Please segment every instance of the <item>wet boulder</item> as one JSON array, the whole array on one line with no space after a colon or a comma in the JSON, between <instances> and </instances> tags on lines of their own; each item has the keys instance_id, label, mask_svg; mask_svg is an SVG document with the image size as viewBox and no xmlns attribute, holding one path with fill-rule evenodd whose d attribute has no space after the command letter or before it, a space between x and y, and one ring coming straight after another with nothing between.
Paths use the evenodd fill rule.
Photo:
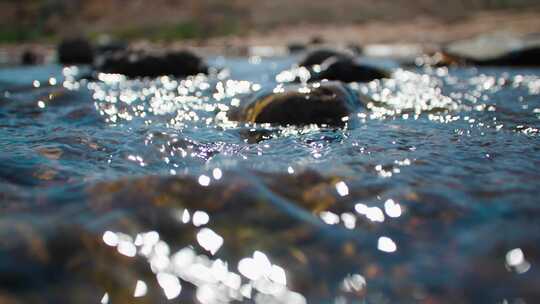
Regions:
<instances>
[{"instance_id":1,"label":"wet boulder","mask_svg":"<svg viewBox=\"0 0 540 304\"><path fill-rule=\"evenodd\" d=\"M484 58L466 57L447 52L444 53L445 61L446 65L452 64L463 65L490 66L508 66L523 67L540 66L540 46L538 47L534 47L512 51L506 54L497 57L489 58Z\"/></svg>"},{"instance_id":2,"label":"wet boulder","mask_svg":"<svg viewBox=\"0 0 540 304\"><path fill-rule=\"evenodd\" d=\"M324 79L346 82L368 82L376 79L389 78L389 73L381 69L360 63L356 60L351 52L343 52L326 49L319 49L308 54L299 64L300 67L304 67L308 69L311 75L309 82L320 81Z\"/></svg>"},{"instance_id":3,"label":"wet boulder","mask_svg":"<svg viewBox=\"0 0 540 304\"><path fill-rule=\"evenodd\" d=\"M324 82L316 85L300 86L291 86L286 88L279 92L274 92L263 94L249 100L244 104L237 108L230 110L228 114L229 119L242 122L263 123L271 123L283 125L296 125L317 124L340 125L344 124L344 118L357 111L366 100L361 100L362 97L357 94L344 85L338 82Z\"/></svg>"},{"instance_id":4,"label":"wet boulder","mask_svg":"<svg viewBox=\"0 0 540 304\"><path fill-rule=\"evenodd\" d=\"M287 48L290 54L294 54L302 52L306 50L306 45L302 43L298 42L292 42L294 43L289 43L287 46Z\"/></svg>"},{"instance_id":5,"label":"wet boulder","mask_svg":"<svg viewBox=\"0 0 540 304\"><path fill-rule=\"evenodd\" d=\"M351 51L355 54L358 55L362 55L364 53L364 49L360 44L354 43L348 43L347 45L347 49Z\"/></svg>"},{"instance_id":6,"label":"wet boulder","mask_svg":"<svg viewBox=\"0 0 540 304\"><path fill-rule=\"evenodd\" d=\"M128 48L128 43L125 42L120 40L111 40L109 41L103 41L97 45L96 50L97 53L101 55L106 54L118 52L127 50Z\"/></svg>"},{"instance_id":7,"label":"wet boulder","mask_svg":"<svg viewBox=\"0 0 540 304\"><path fill-rule=\"evenodd\" d=\"M139 77L156 77L166 75L181 77L203 73L207 73L208 67L201 58L189 51L182 50L180 51L172 51L164 53L155 53L144 51L137 51L130 50L112 53L102 58L97 68L100 72L122 74L132 78Z\"/></svg>"},{"instance_id":8,"label":"wet boulder","mask_svg":"<svg viewBox=\"0 0 540 304\"><path fill-rule=\"evenodd\" d=\"M328 59L333 57L338 58L348 59L352 59L353 55L349 53L328 49L318 49L313 51L308 54L297 64L301 67L310 67L315 65L319 65Z\"/></svg>"},{"instance_id":9,"label":"wet boulder","mask_svg":"<svg viewBox=\"0 0 540 304\"><path fill-rule=\"evenodd\" d=\"M92 64L94 60L94 49L91 43L87 40L83 38L72 38L63 40L59 45L57 51L58 58L58 62L65 65L88 64Z\"/></svg>"},{"instance_id":10,"label":"wet boulder","mask_svg":"<svg viewBox=\"0 0 540 304\"><path fill-rule=\"evenodd\" d=\"M437 63L440 65L448 65L452 64L465 65L490 66L540 66L540 37L530 36L518 37L507 34L499 33L479 36L472 39L454 42L446 46L442 52L441 60Z\"/></svg>"},{"instance_id":11,"label":"wet boulder","mask_svg":"<svg viewBox=\"0 0 540 304\"><path fill-rule=\"evenodd\" d=\"M390 74L386 71L378 68L362 64L352 59L348 58L331 57L322 63L320 73L311 72L310 82L323 80L323 79L340 81L349 83L352 82L369 82L377 79L390 78Z\"/></svg>"},{"instance_id":12,"label":"wet boulder","mask_svg":"<svg viewBox=\"0 0 540 304\"><path fill-rule=\"evenodd\" d=\"M40 59L38 55L35 51L28 49L27 48L21 55L21 59L20 61L22 65L35 65L39 63L39 59Z\"/></svg>"}]
</instances>

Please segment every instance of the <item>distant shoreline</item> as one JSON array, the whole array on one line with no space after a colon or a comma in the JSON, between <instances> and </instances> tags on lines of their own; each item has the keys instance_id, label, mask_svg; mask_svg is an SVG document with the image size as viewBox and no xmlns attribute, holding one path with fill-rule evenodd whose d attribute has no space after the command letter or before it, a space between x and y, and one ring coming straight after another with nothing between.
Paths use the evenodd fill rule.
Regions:
<instances>
[{"instance_id":1,"label":"distant shoreline","mask_svg":"<svg viewBox=\"0 0 540 304\"><path fill-rule=\"evenodd\" d=\"M360 45L373 44L413 43L418 44L432 44L439 45L458 40L470 38L477 35L493 32L509 32L517 35L540 34L540 11L521 12L505 11L479 13L459 21L455 20L450 22L435 18L423 17L408 21L398 21L394 23L372 21L361 24L341 25L305 25L279 28L263 33L255 33L245 36L219 37L207 40L203 45L218 46L226 44L241 46L266 45L283 45L289 43L306 43L313 37L318 37L329 43L347 44L352 43Z\"/></svg>"},{"instance_id":2,"label":"distant shoreline","mask_svg":"<svg viewBox=\"0 0 540 304\"><path fill-rule=\"evenodd\" d=\"M540 11L521 12L511 11L498 11L496 12L483 12L462 20L447 21L427 17L423 17L408 21L398 21L394 23L372 21L361 24L339 25L307 25L280 27L262 33L256 32L245 35L234 35L204 39L194 39L169 42L152 41L141 39L129 41L132 45L149 48L191 48L205 55L246 56L250 54L248 50L254 46L266 46L286 48L290 44L306 45L315 37L322 41L324 45L339 46L353 45L362 46L373 44L405 44L416 45L424 49L436 49L449 42L468 38L487 33L498 32L504 32L516 35L540 35ZM30 43L16 44L0 44L0 64L5 64L11 62L25 50L34 50L41 54L48 60L53 57L56 46L52 43Z\"/></svg>"}]
</instances>

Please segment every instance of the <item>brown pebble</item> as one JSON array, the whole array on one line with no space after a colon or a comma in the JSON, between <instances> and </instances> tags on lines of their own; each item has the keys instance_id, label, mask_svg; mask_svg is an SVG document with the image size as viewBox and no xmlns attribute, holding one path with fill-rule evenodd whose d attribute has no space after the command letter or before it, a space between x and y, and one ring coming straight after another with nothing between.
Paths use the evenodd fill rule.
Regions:
<instances>
[{"instance_id":1,"label":"brown pebble","mask_svg":"<svg viewBox=\"0 0 540 304\"><path fill-rule=\"evenodd\" d=\"M51 160L58 160L62 156L63 152L64 151L59 148L53 147L41 147L37 149L37 152L43 156Z\"/></svg>"}]
</instances>

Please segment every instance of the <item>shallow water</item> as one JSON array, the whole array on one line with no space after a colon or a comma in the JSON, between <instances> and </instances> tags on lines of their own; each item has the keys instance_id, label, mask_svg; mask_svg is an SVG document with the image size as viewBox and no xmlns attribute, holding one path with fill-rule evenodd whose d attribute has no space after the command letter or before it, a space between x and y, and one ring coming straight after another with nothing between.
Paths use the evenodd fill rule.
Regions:
<instances>
[{"instance_id":1,"label":"shallow water","mask_svg":"<svg viewBox=\"0 0 540 304\"><path fill-rule=\"evenodd\" d=\"M373 62L393 69L393 79L349 86L374 100L349 118L344 129L319 126L292 127L246 125L228 121L225 112L252 95L288 85L280 82L297 72L287 71L298 58L209 58L213 71L210 76L129 80L117 75L100 75L100 80L77 80L86 69L50 67L0 69L0 303L162 303L169 299L174 303L471 303L536 303L540 298L540 220L540 170L540 69L420 68L403 71L391 62Z\"/></svg>"}]
</instances>

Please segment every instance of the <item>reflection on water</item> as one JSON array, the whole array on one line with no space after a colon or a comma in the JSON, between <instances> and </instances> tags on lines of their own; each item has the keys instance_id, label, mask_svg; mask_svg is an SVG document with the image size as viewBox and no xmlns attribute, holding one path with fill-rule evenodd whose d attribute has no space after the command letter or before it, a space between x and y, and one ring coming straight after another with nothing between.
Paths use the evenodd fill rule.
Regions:
<instances>
[{"instance_id":1,"label":"reflection on water","mask_svg":"<svg viewBox=\"0 0 540 304\"><path fill-rule=\"evenodd\" d=\"M96 80L81 79L84 68L51 66L23 72L28 82L9 79L21 71L0 71L1 97L0 166L0 303L160 303L164 301L211 303L534 303L539 297L540 224L537 191L539 185L540 70L418 68L413 70L394 69L392 78L348 87L373 99L348 118L343 128L312 125L295 127L233 122L225 113L260 92L283 90L292 79L309 77L305 69L289 69L296 58L259 58L255 60L218 58L210 62L221 69L204 76L128 80L121 75L99 74Z\"/></svg>"}]
</instances>

